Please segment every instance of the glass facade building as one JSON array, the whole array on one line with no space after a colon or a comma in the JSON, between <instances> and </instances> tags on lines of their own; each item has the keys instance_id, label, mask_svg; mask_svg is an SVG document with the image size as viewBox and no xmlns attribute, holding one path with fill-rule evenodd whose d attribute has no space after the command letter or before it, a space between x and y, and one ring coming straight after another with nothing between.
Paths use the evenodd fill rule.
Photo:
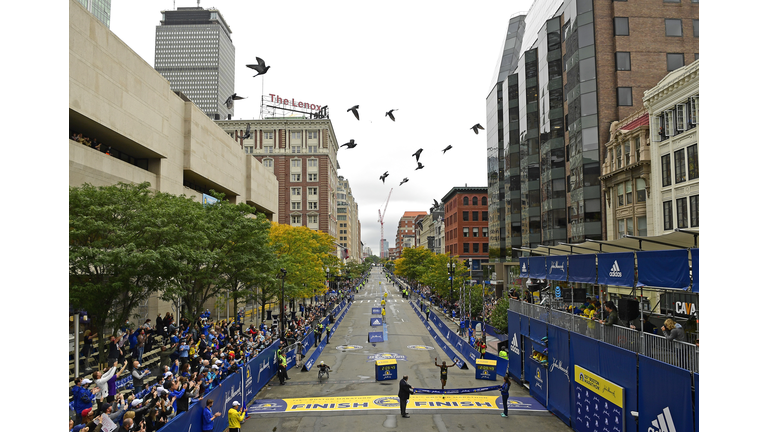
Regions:
<instances>
[{"instance_id":1,"label":"glass facade building","mask_svg":"<svg viewBox=\"0 0 768 432\"><path fill-rule=\"evenodd\" d=\"M224 102L234 93L235 61L235 49L231 37L231 32L220 11L213 9L204 9L197 6L169 11L163 11L161 23L156 29L155 50L155 69L169 81L172 90L182 92L209 117L215 120L225 120L234 114L234 107L230 110Z\"/></svg>"},{"instance_id":2,"label":"glass facade building","mask_svg":"<svg viewBox=\"0 0 768 432\"><path fill-rule=\"evenodd\" d=\"M78 0L80 4L81 4L99 20L109 28L110 24L111 0Z\"/></svg>"}]
</instances>

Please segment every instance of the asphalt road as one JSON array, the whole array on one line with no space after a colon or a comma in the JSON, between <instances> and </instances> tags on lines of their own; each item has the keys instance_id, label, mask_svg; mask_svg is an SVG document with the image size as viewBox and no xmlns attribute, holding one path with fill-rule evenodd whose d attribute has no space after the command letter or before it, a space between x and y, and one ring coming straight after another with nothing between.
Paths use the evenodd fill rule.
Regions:
<instances>
[{"instance_id":1,"label":"asphalt road","mask_svg":"<svg viewBox=\"0 0 768 432\"><path fill-rule=\"evenodd\" d=\"M305 373L293 368L288 373L289 379L284 386L275 377L257 396L256 405L264 399L318 398L358 396L397 397L399 379L404 375L409 375L409 384L416 388L440 389L439 370L434 361L451 363L448 356L439 348L409 305L396 288L387 283L381 268L373 267L367 285L361 289L332 339L319 358L332 368L330 378L319 381L316 369ZM540 431L549 432L573 430L549 412L516 412L510 409L508 418L502 418L498 409L459 409L449 411L442 409L411 409L415 396L408 405L409 419L399 416L399 409L350 411L315 410L311 412L284 412L252 414L242 427L242 432L271 431L310 431L333 430L337 431L426 430L446 431L483 430ZM377 354L396 354L406 357L397 361L398 380L375 382L375 362L369 357ZM382 327L370 327L370 319L378 316L371 313L371 307L379 307L384 292L388 293L386 311L386 342L373 344L367 343L369 331L383 331ZM466 371L453 367L448 370L447 388L470 388L484 386L492 383L475 380L475 370L470 366ZM513 383L509 397L530 397L527 390ZM477 394L484 396L500 396L498 391ZM434 349L412 349L407 346L433 347ZM500 380L491 384L502 384Z\"/></svg>"}]
</instances>

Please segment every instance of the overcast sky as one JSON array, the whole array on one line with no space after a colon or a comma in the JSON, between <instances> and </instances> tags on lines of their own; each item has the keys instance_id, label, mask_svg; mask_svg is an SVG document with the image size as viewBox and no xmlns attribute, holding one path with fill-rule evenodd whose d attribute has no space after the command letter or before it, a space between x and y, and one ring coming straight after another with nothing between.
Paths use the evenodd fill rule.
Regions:
<instances>
[{"instance_id":1,"label":"overcast sky","mask_svg":"<svg viewBox=\"0 0 768 432\"><path fill-rule=\"evenodd\" d=\"M230 0L201 0L200 7L218 9L230 27L236 52L235 92L249 99L236 102L234 119L259 119L262 78L246 67L257 55L272 67L264 77L264 93L327 106L339 145L354 139L359 144L354 150L339 149L339 175L348 179L358 205L362 241L378 255L380 234L377 211L383 207L390 189L394 188L385 217L385 237L393 248L397 222L405 211L428 211L433 199L440 200L453 186L487 186L485 130L476 135L469 128L478 122L485 126L485 100L497 73L494 69L506 35L507 22L512 15L529 9L533 0L455 3L416 1L365 2L365 8L360 1L303 1L249 2ZM154 36L163 10L173 10L174 0L112 0L110 29L148 63L154 65ZM420 160L426 168L416 171L414 151L423 148ZM176 0L176 7L196 6L196 0ZM345 110L359 104L360 121ZM395 123L384 116L389 109L395 109ZM390 174L385 185L377 178L387 170ZM441 150L450 144L454 147L443 155ZM410 182L398 186L406 176Z\"/></svg>"}]
</instances>

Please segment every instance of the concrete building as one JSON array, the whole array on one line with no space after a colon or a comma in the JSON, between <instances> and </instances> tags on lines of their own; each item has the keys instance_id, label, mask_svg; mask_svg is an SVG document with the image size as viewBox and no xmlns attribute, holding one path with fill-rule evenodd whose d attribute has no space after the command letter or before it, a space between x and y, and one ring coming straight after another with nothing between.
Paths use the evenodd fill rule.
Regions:
<instances>
[{"instance_id":1,"label":"concrete building","mask_svg":"<svg viewBox=\"0 0 768 432\"><path fill-rule=\"evenodd\" d=\"M342 176L339 176L336 195L337 217L337 239L340 244L348 250L349 259L355 262L361 262L360 229L358 215L358 205L355 201L350 186L349 181Z\"/></svg>"},{"instance_id":2,"label":"concrete building","mask_svg":"<svg viewBox=\"0 0 768 432\"><path fill-rule=\"evenodd\" d=\"M279 183L279 223L302 226L328 233L338 239L337 222L350 223L345 215L339 219L337 213L338 164L337 160L338 144L330 119L312 119L296 117L285 117L260 120L224 120L216 122L230 137L243 154L252 155L263 164L266 169L275 174ZM245 134L250 126L250 138Z\"/></svg>"},{"instance_id":3,"label":"concrete building","mask_svg":"<svg viewBox=\"0 0 768 432\"><path fill-rule=\"evenodd\" d=\"M111 0L78 0L83 6L108 28L110 27L111 7Z\"/></svg>"},{"instance_id":4,"label":"concrete building","mask_svg":"<svg viewBox=\"0 0 768 432\"><path fill-rule=\"evenodd\" d=\"M443 220L444 212L442 203L437 209L431 208L429 214L422 217L416 221L416 246L422 246L436 254L440 254L444 250L444 246L442 242L444 238L444 222Z\"/></svg>"},{"instance_id":5,"label":"concrete building","mask_svg":"<svg viewBox=\"0 0 768 432\"><path fill-rule=\"evenodd\" d=\"M70 135L79 134L90 138L93 144L100 143L99 149L69 139L69 186L78 186L87 183L97 186L113 185L119 182L132 183L149 182L152 189L178 195L186 195L202 201L203 193L211 189L224 194L226 199L234 203L247 203L274 221L279 218L278 179L255 158L244 153L238 145L194 104L182 94L174 93L167 81L76 0L69 0L69 121ZM138 311L142 316L154 318L159 311L173 311L170 305L153 298Z\"/></svg>"},{"instance_id":6,"label":"concrete building","mask_svg":"<svg viewBox=\"0 0 768 432\"><path fill-rule=\"evenodd\" d=\"M488 263L488 257L489 253L488 244L489 229L488 224L488 202L487 195L488 187L454 187L441 199L445 212L445 232L446 254L461 259L472 259L472 279L478 281L482 280L482 271L481 266Z\"/></svg>"},{"instance_id":7,"label":"concrete building","mask_svg":"<svg viewBox=\"0 0 768 432\"><path fill-rule=\"evenodd\" d=\"M226 101L235 91L235 48L231 36L232 32L220 11L214 8L206 9L199 7L180 7L175 10L162 11L160 25L156 27L154 68L169 81L172 90L182 92L213 120L227 119L234 114L234 109L227 106Z\"/></svg>"},{"instance_id":8,"label":"concrete building","mask_svg":"<svg viewBox=\"0 0 768 432\"><path fill-rule=\"evenodd\" d=\"M428 213L421 211L406 211L399 221L396 235L395 254L390 256L391 258L396 259L401 258L403 249L415 246L415 221L420 216L424 216Z\"/></svg>"},{"instance_id":9,"label":"concrete building","mask_svg":"<svg viewBox=\"0 0 768 432\"><path fill-rule=\"evenodd\" d=\"M369 257L371 257L373 256L373 252L371 248L367 246L364 246L362 252L362 260L364 260Z\"/></svg>"},{"instance_id":10,"label":"concrete building","mask_svg":"<svg viewBox=\"0 0 768 432\"><path fill-rule=\"evenodd\" d=\"M380 258L383 259L388 259L390 256L390 251L391 249L387 240L385 238L382 243L381 248L380 254L381 254Z\"/></svg>"},{"instance_id":11,"label":"concrete building","mask_svg":"<svg viewBox=\"0 0 768 432\"><path fill-rule=\"evenodd\" d=\"M486 102L490 240L490 257L503 284L508 285L511 268L525 248L606 238L605 205L599 177L606 143L610 140L610 125L639 111L644 91L654 86L670 71L691 63L698 58L698 2L659 2L650 7L647 2L625 2L606 0L535 0L527 14L511 16Z\"/></svg>"},{"instance_id":12,"label":"concrete building","mask_svg":"<svg viewBox=\"0 0 768 432\"><path fill-rule=\"evenodd\" d=\"M698 156L699 126L699 61L689 65L671 72L654 87L645 92L643 100L652 123L650 150L651 177L648 187L648 235L660 235L678 229L690 228L699 229L699 161Z\"/></svg>"}]
</instances>

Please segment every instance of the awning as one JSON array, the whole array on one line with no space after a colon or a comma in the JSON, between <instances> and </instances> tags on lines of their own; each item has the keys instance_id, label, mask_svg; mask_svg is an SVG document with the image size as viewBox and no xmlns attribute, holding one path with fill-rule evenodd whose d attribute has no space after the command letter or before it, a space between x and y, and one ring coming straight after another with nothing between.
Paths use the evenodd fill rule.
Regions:
<instances>
[{"instance_id":1,"label":"awning","mask_svg":"<svg viewBox=\"0 0 768 432\"><path fill-rule=\"evenodd\" d=\"M549 256L545 257L547 276L546 274L546 279L550 280L565 281L567 280L568 258L567 256Z\"/></svg>"},{"instance_id":2,"label":"awning","mask_svg":"<svg viewBox=\"0 0 768 432\"><path fill-rule=\"evenodd\" d=\"M692 280L693 278L692 287L692 292L697 293L699 292L699 249L697 248L690 249L692 261Z\"/></svg>"},{"instance_id":3,"label":"awning","mask_svg":"<svg viewBox=\"0 0 768 432\"><path fill-rule=\"evenodd\" d=\"M691 279L689 273L688 251L685 249L676 249L677 250L642 251L636 253L637 259L638 281L648 286L681 289L687 289L691 284Z\"/></svg>"},{"instance_id":4,"label":"awning","mask_svg":"<svg viewBox=\"0 0 768 432\"><path fill-rule=\"evenodd\" d=\"M657 236L626 236L620 239L606 241L590 240L580 243L560 243L556 246L542 245L530 249L531 254L542 255L563 255L592 253L613 253L637 251L699 248L699 231L695 229L679 229L673 232Z\"/></svg>"}]
</instances>

